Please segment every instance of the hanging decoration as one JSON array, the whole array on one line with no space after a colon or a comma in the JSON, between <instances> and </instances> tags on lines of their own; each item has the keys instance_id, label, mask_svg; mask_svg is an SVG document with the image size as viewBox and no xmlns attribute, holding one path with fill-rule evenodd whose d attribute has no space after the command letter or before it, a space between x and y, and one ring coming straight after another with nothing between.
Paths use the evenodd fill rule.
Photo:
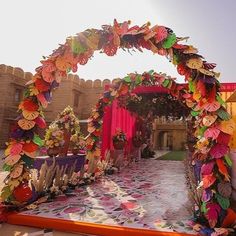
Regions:
<instances>
[{"instance_id":1,"label":"hanging decoration","mask_svg":"<svg viewBox=\"0 0 236 236\"><path fill-rule=\"evenodd\" d=\"M149 22L140 27L136 25L130 27L130 20L119 24L115 19L113 25L103 25L101 29L89 29L72 37L68 37L66 41L48 57L44 57L32 80L28 82L23 100L19 106L20 114L5 151L6 160L3 169L9 172L2 190L1 197L5 203L13 203L19 201L25 201L26 199L13 194L17 187L24 185L23 189L29 190L25 187L30 181L30 167L27 160L35 158L36 152L40 145L36 142L40 128L45 129L46 125L42 111L52 99L52 91L59 86L60 82L71 71L76 73L78 64L85 65L93 55L95 51L99 51L109 56L114 56L118 49L143 51L145 49L149 50L156 54L167 57L168 61L175 65L179 74L183 75L188 84L187 90L178 89L174 80L164 74L157 74L152 71L141 75L131 74L111 86L109 90L104 92L92 113L89 121L88 130L90 134L87 140L87 148L90 152L89 159L94 163L100 156L100 143L101 123L105 107L110 104L114 98L125 95L135 87L139 85L148 85L150 81L154 82L170 90L171 94L178 98L183 97L195 120L195 128L196 144L193 158L197 159L201 156L200 162L207 163L211 161L215 163L214 168L210 174L201 176L198 190L210 189L213 194L203 202L206 207L204 214L211 227L222 225L224 216L229 211L227 198L222 196L217 187L222 181L229 182L229 177L225 170L231 168L225 158L229 151L226 135L232 135L235 125L224 107L219 92L220 84L218 80L220 74L213 71L215 64L207 62L202 55L198 54L198 50L190 45L179 43L187 38L177 37L170 28L157 25L151 28ZM222 144L216 140L220 135L226 142ZM212 128L219 129L220 133L211 134ZM203 138L208 140L198 143ZM203 119L210 122L203 123ZM209 120L209 116L215 117Z\"/></svg>"}]
</instances>

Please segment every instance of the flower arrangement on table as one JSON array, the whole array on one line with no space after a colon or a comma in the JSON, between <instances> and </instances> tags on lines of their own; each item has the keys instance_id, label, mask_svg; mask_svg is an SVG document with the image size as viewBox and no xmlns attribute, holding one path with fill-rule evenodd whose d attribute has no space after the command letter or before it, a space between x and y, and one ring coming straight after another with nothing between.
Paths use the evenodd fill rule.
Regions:
<instances>
[{"instance_id":1,"label":"flower arrangement on table","mask_svg":"<svg viewBox=\"0 0 236 236\"><path fill-rule=\"evenodd\" d=\"M76 132L80 132L80 129L79 120L75 115L73 109L69 106L67 106L58 116L55 122L58 126L59 128L67 131L72 134L75 134Z\"/></svg>"},{"instance_id":2,"label":"flower arrangement on table","mask_svg":"<svg viewBox=\"0 0 236 236\"><path fill-rule=\"evenodd\" d=\"M65 141L64 140L64 134L62 130L60 130L60 129L56 123L52 123L46 131L44 142L45 147L47 148L47 152L49 156L54 157L52 156L57 156L60 152L60 151L63 146Z\"/></svg>"},{"instance_id":3,"label":"flower arrangement on table","mask_svg":"<svg viewBox=\"0 0 236 236\"><path fill-rule=\"evenodd\" d=\"M86 141L84 139L83 135L80 133L76 133L72 135L70 139L70 148L73 154L75 155L79 153L80 154L85 154L86 152Z\"/></svg>"},{"instance_id":4,"label":"flower arrangement on table","mask_svg":"<svg viewBox=\"0 0 236 236\"><path fill-rule=\"evenodd\" d=\"M112 138L113 142L113 144L114 148L118 150L123 149L126 142L127 142L127 138L125 133L120 129L117 129L115 134L114 134Z\"/></svg>"},{"instance_id":5,"label":"flower arrangement on table","mask_svg":"<svg viewBox=\"0 0 236 236\"><path fill-rule=\"evenodd\" d=\"M63 131L64 137L64 142L65 140L63 147L61 151L61 155L63 156L67 156L67 153L69 149L71 135L73 135L77 133L80 133L80 129L79 120L75 115L73 109L69 106L67 106L57 117L57 119L53 122L56 123L58 125L59 129Z\"/></svg>"}]
</instances>

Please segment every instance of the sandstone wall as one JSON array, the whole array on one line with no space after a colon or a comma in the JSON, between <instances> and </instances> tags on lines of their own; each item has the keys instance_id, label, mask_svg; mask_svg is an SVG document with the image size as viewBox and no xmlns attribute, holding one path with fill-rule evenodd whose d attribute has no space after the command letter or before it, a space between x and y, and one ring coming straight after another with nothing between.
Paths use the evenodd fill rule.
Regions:
<instances>
[{"instance_id":1,"label":"sandstone wall","mask_svg":"<svg viewBox=\"0 0 236 236\"><path fill-rule=\"evenodd\" d=\"M44 111L46 120L49 125L52 121L56 118L57 114L63 110L66 106L70 105L74 110L76 115L81 119L86 119L89 117L92 107L95 106L96 102L103 92L105 84L111 84L111 80L105 80L103 81L98 79L94 81L81 79L78 75L69 74L66 79L62 81L58 89L53 90L53 97L52 101ZM5 143L8 139L9 130L18 114L17 111L19 103L22 98L25 87L26 82L31 79L33 75L29 72L25 72L20 68L16 68L2 64L0 67L0 137L0 148L3 148ZM20 98L17 100L16 93L20 92ZM85 131L85 125L82 125L83 130ZM76 95L77 97L77 102L76 99Z\"/></svg>"}]
</instances>

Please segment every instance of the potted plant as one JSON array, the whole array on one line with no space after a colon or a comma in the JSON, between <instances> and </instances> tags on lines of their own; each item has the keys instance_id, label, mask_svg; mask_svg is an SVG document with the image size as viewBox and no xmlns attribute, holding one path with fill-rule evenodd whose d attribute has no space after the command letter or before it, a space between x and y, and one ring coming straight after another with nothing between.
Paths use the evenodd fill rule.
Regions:
<instances>
[{"instance_id":1,"label":"potted plant","mask_svg":"<svg viewBox=\"0 0 236 236\"><path fill-rule=\"evenodd\" d=\"M119 150L123 149L127 141L126 135L121 129L117 129L115 134L114 134L112 138L113 142L113 145L115 149Z\"/></svg>"},{"instance_id":2,"label":"potted plant","mask_svg":"<svg viewBox=\"0 0 236 236\"><path fill-rule=\"evenodd\" d=\"M143 138L141 132L142 131L137 131L136 133L132 138L132 142L133 146L137 148L141 146L143 143Z\"/></svg>"},{"instance_id":3,"label":"potted plant","mask_svg":"<svg viewBox=\"0 0 236 236\"><path fill-rule=\"evenodd\" d=\"M81 133L75 133L75 134L71 136L70 141L70 147L71 151L74 155L81 154L85 154L86 152L86 143L83 136L82 137Z\"/></svg>"},{"instance_id":4,"label":"potted plant","mask_svg":"<svg viewBox=\"0 0 236 236\"><path fill-rule=\"evenodd\" d=\"M46 131L44 142L44 144L47 149L47 154L51 157L57 156L60 152L62 147L63 147L64 143L64 135L62 130L60 130L58 126L54 123L49 126L49 127Z\"/></svg>"}]
</instances>

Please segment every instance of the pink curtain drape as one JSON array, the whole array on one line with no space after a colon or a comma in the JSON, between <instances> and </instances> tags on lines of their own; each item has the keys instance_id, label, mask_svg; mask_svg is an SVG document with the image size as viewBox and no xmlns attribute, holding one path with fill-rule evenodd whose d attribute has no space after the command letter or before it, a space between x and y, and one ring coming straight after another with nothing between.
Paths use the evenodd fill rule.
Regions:
<instances>
[{"instance_id":1,"label":"pink curtain drape","mask_svg":"<svg viewBox=\"0 0 236 236\"><path fill-rule=\"evenodd\" d=\"M135 133L136 129L135 125L136 121L136 117L135 115L131 115L131 113L125 109L118 106L118 104L117 100L114 100L111 106L106 108L106 110L103 118L102 135L102 157L104 157L105 152L107 149L110 150L114 150L114 148L112 142L112 136L116 133L116 129L120 129L124 131L127 137L128 142L125 149L126 153L131 151L132 145L131 139L132 137Z\"/></svg>"}]
</instances>

